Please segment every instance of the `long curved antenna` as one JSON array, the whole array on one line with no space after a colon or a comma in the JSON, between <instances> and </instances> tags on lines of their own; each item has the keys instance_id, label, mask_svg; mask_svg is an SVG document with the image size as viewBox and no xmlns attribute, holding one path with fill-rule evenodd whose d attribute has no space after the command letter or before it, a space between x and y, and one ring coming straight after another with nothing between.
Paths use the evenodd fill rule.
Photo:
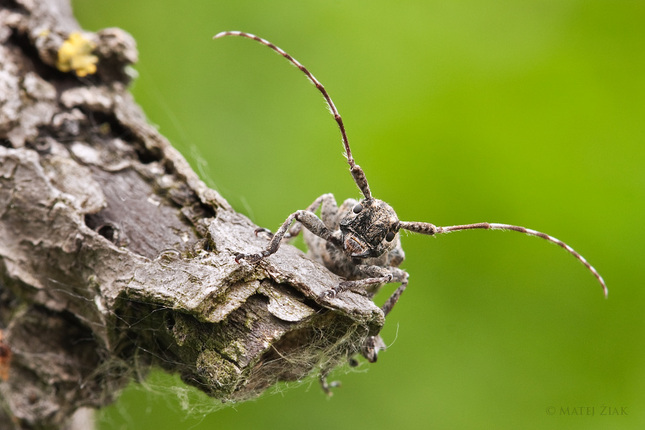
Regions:
<instances>
[{"instance_id":1,"label":"long curved antenna","mask_svg":"<svg viewBox=\"0 0 645 430\"><path fill-rule=\"evenodd\" d=\"M589 264L585 258L566 243L550 235L534 230L519 226L496 223L478 223L443 227L439 227L429 223L417 222L400 222L398 227L406 230L429 235L443 234L463 230L479 229L496 230L509 230L541 238L562 247L577 259L593 274L600 284L603 290L604 296L608 297L608 289L604 280L597 270L593 266Z\"/></svg>"},{"instance_id":2,"label":"long curved antenna","mask_svg":"<svg viewBox=\"0 0 645 430\"><path fill-rule=\"evenodd\" d=\"M301 70L322 94L340 130L347 160L350 167L350 171L355 182L366 199L372 199L371 194L366 177L362 169L356 164L351 151L342 118L341 117L330 96L322 84L316 79L314 75L310 72L299 62L284 50L267 40L253 34L237 31L224 31L215 35L212 39L216 39L227 36L239 36L254 40L270 48L285 58L296 67Z\"/></svg>"}]
</instances>

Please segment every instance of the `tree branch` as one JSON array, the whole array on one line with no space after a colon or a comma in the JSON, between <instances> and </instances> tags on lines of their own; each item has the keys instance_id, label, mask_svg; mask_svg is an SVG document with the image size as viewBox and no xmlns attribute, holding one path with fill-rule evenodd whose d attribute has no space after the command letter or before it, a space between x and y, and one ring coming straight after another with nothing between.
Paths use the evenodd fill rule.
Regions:
<instances>
[{"instance_id":1,"label":"tree branch","mask_svg":"<svg viewBox=\"0 0 645 430\"><path fill-rule=\"evenodd\" d=\"M234 263L234 252L255 252L267 243L254 235L255 225L232 209L220 195L204 185L176 150L149 124L127 90L129 65L137 61L135 41L120 29L105 29L95 33L81 33L66 0L31 1L1 0L0 7L0 272L0 339L10 350L7 381L0 380L0 421L21 429L73 427L72 414L84 407L99 408L113 401L118 389L153 365L181 375L184 381L223 401L251 399L277 382L302 379L315 370L324 375L359 350L367 336L380 332L384 315L368 298L349 291L332 300L320 296L342 280L291 246L282 246L279 252L255 265Z\"/></svg>"}]
</instances>

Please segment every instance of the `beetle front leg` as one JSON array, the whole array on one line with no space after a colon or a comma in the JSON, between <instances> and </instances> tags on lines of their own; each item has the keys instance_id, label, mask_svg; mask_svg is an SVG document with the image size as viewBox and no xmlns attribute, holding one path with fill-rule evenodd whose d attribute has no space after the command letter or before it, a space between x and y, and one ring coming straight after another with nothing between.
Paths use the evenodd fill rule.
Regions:
<instances>
[{"instance_id":1,"label":"beetle front leg","mask_svg":"<svg viewBox=\"0 0 645 430\"><path fill-rule=\"evenodd\" d=\"M333 194L329 193L320 196L305 209L305 211L314 213L321 207L321 218L323 222L328 228L332 229L335 227L329 223L335 219L338 209ZM289 241L299 235L302 229L303 225L301 222L295 221L282 237L282 240ZM269 230L265 228L259 228L255 230L255 234L263 233L269 236L269 238L273 238L274 234Z\"/></svg>"},{"instance_id":2,"label":"beetle front leg","mask_svg":"<svg viewBox=\"0 0 645 430\"><path fill-rule=\"evenodd\" d=\"M306 211L314 213L320 208L320 218L328 229L334 230L333 222L336 220L336 216L338 209L334 196L330 192L317 198L306 210ZM301 222L296 222L291 227L283 238L289 240L295 238L301 232L303 225ZM315 234L317 233L311 231Z\"/></svg>"},{"instance_id":3,"label":"beetle front leg","mask_svg":"<svg viewBox=\"0 0 645 430\"><path fill-rule=\"evenodd\" d=\"M333 237L332 233L324 224L313 212L306 210L300 210L291 214L272 237L267 247L262 252L249 254L239 253L235 253L235 260L238 264L242 260L246 260L251 263L256 262L266 257L275 253L279 249L282 240L288 232L289 228L295 220L314 234L325 240L329 240L339 243L339 239Z\"/></svg>"}]
</instances>

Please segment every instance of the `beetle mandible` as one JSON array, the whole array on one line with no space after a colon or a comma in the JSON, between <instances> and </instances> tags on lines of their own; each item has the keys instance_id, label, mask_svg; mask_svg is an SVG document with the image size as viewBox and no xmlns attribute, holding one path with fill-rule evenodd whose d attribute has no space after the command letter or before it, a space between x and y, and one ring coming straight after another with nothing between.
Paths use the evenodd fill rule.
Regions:
<instances>
[{"instance_id":1,"label":"beetle mandible","mask_svg":"<svg viewBox=\"0 0 645 430\"><path fill-rule=\"evenodd\" d=\"M342 118L325 88L303 65L285 51L269 41L252 34L238 31L227 31L216 34L213 39L229 36L238 36L254 40L274 50L303 72L322 94L339 128L350 172L363 197L360 201L348 199L338 206L332 194L323 194L305 209L291 213L274 235L265 229L258 229L255 233L264 232L270 236L269 245L260 252L249 254L237 253L235 259L238 263L242 260L253 263L276 252L283 241L291 240L304 229L304 239L311 257L325 265L329 270L346 279L334 288L324 293L327 297L333 297L347 289L372 296L385 284L395 282L401 284L381 307L384 315L388 314L408 285L408 273L398 267L405 258L399 235L400 229L427 235L434 235L472 229L509 230L544 239L563 248L581 262L595 277L600 284L606 298L608 290L604 280L595 268L589 264L585 258L564 242L550 235L524 227L506 224L485 222L442 227L426 222L410 222L400 221L392 207L385 202L373 197L364 172L353 158ZM368 337L361 353L371 362L376 361L378 352L385 347L379 336ZM314 213L320 209L320 218Z\"/></svg>"}]
</instances>

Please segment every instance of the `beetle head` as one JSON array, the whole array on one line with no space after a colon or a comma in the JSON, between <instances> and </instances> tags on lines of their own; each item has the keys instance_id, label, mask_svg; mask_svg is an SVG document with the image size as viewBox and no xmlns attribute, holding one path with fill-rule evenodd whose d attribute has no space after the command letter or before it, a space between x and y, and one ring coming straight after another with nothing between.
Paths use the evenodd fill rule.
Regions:
<instances>
[{"instance_id":1,"label":"beetle head","mask_svg":"<svg viewBox=\"0 0 645 430\"><path fill-rule=\"evenodd\" d=\"M378 199L370 198L359 201L340 222L340 230L342 235L343 251L352 258L362 258L377 257L394 248L397 242L395 239L399 230L399 220L394 210L386 203Z\"/></svg>"}]
</instances>

